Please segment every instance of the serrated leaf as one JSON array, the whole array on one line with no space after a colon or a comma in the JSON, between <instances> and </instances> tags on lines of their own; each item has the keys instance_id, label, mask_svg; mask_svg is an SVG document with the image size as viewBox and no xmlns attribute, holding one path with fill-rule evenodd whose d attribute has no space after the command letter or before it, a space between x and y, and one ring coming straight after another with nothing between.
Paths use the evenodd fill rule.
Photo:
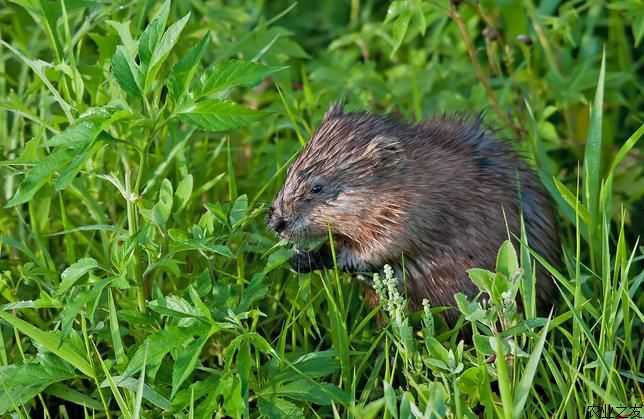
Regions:
<instances>
[{"instance_id":1,"label":"serrated leaf","mask_svg":"<svg viewBox=\"0 0 644 419\"><path fill-rule=\"evenodd\" d=\"M154 206L151 211L152 220L158 225L165 229L166 223L170 216L173 204L173 188L171 183L168 179L164 179L162 183L159 195L159 200Z\"/></svg>"},{"instance_id":2,"label":"serrated leaf","mask_svg":"<svg viewBox=\"0 0 644 419\"><path fill-rule=\"evenodd\" d=\"M170 9L170 1L166 0L162 5L157 14L148 25L140 36L138 44L138 52L142 68L147 67L158 43L161 38L166 25Z\"/></svg>"},{"instance_id":3,"label":"serrated leaf","mask_svg":"<svg viewBox=\"0 0 644 419\"><path fill-rule=\"evenodd\" d=\"M172 392L170 398L172 399L182 384L188 377L194 369L204 346L209 337L208 335L203 335L189 343L186 347L182 349L175 363L172 375Z\"/></svg>"},{"instance_id":4,"label":"serrated leaf","mask_svg":"<svg viewBox=\"0 0 644 419\"><path fill-rule=\"evenodd\" d=\"M95 284L88 290L82 292L76 296L69 302L64 307L61 313L61 321L62 325L63 339L69 337L72 331L73 322L78 313L84 305L89 303L90 301L98 299L104 289L113 279L113 278L106 278ZM93 313L88 313L88 317L91 317Z\"/></svg>"},{"instance_id":5,"label":"serrated leaf","mask_svg":"<svg viewBox=\"0 0 644 419\"><path fill-rule=\"evenodd\" d=\"M57 150L35 165L27 174L21 183L13 197L7 202L6 207L11 207L28 201L33 198L37 191L44 186L47 181L52 177L54 173L67 164L72 161L76 154L74 150L68 149L63 150Z\"/></svg>"},{"instance_id":6,"label":"serrated leaf","mask_svg":"<svg viewBox=\"0 0 644 419\"><path fill-rule=\"evenodd\" d=\"M196 333L195 328L188 329L175 326L171 326L148 336L144 342L140 344L125 371L124 376L129 377L138 372L142 369L145 352L146 344L148 349L147 360L148 367L151 369L158 365L168 352L181 346Z\"/></svg>"},{"instance_id":7,"label":"serrated leaf","mask_svg":"<svg viewBox=\"0 0 644 419\"><path fill-rule=\"evenodd\" d=\"M121 41L126 51L130 56L134 57L137 51L138 42L133 39L130 29L130 21L126 21L124 22L108 20L106 23L113 27L118 34Z\"/></svg>"},{"instance_id":8,"label":"serrated leaf","mask_svg":"<svg viewBox=\"0 0 644 419\"><path fill-rule=\"evenodd\" d=\"M212 99L203 101L181 110L178 116L182 120L187 123L208 131L216 132L248 126L253 122L257 121L265 116L265 112L256 111L234 103L232 102Z\"/></svg>"},{"instance_id":9,"label":"serrated leaf","mask_svg":"<svg viewBox=\"0 0 644 419\"><path fill-rule=\"evenodd\" d=\"M216 393L224 396L224 408L228 416L235 417L241 417L244 410L244 401L241 394L241 381L236 374L234 375L230 375L222 379L217 386Z\"/></svg>"},{"instance_id":10,"label":"serrated leaf","mask_svg":"<svg viewBox=\"0 0 644 419\"><path fill-rule=\"evenodd\" d=\"M93 269L97 268L98 264L96 260L92 258L82 258L65 269L61 274L61 282L58 287L57 294L60 295L64 294L78 279Z\"/></svg>"},{"instance_id":11,"label":"serrated leaf","mask_svg":"<svg viewBox=\"0 0 644 419\"><path fill-rule=\"evenodd\" d=\"M100 147L101 143L100 141L90 146L89 146L79 154L65 167L61 171L59 176L54 185L56 191L62 190L68 187L69 185L80 171L90 156Z\"/></svg>"},{"instance_id":12,"label":"serrated leaf","mask_svg":"<svg viewBox=\"0 0 644 419\"><path fill-rule=\"evenodd\" d=\"M0 414L4 414L15 406L25 405L39 393L53 383L55 383L72 378L76 375L73 369L71 369L62 361L56 358L55 362L48 362L46 367L37 363L21 363L10 365L0 367L0 407Z\"/></svg>"},{"instance_id":13,"label":"serrated leaf","mask_svg":"<svg viewBox=\"0 0 644 419\"><path fill-rule=\"evenodd\" d=\"M171 96L175 102L179 102L189 86L208 45L210 38L210 33L208 32L201 39L188 53L188 54L179 60L172 70L169 77L169 84Z\"/></svg>"},{"instance_id":14,"label":"serrated leaf","mask_svg":"<svg viewBox=\"0 0 644 419\"><path fill-rule=\"evenodd\" d=\"M29 164L34 163L38 158L38 150L42 136L41 137L41 132L25 144L23 151L20 156L12 160L8 160L0 161L0 167L4 165ZM2 105L0 102L0 108ZM7 108L10 109L16 109L12 108Z\"/></svg>"},{"instance_id":15,"label":"serrated leaf","mask_svg":"<svg viewBox=\"0 0 644 419\"><path fill-rule=\"evenodd\" d=\"M111 71L121 88L128 94L134 97L139 97L141 94L141 70L136 64L131 54L129 54L123 46L119 45L112 59L112 66Z\"/></svg>"},{"instance_id":16,"label":"serrated leaf","mask_svg":"<svg viewBox=\"0 0 644 419\"><path fill-rule=\"evenodd\" d=\"M66 129L49 140L42 146L61 146L79 149L83 148L96 138L101 131L107 128L111 122L125 117L127 112L117 107L111 106L92 108L84 113Z\"/></svg>"},{"instance_id":17,"label":"serrated leaf","mask_svg":"<svg viewBox=\"0 0 644 419\"><path fill-rule=\"evenodd\" d=\"M228 246L224 245L218 245L206 243L202 243L199 247L204 250L213 252L222 256L224 256L230 258L235 258L235 255Z\"/></svg>"},{"instance_id":18,"label":"serrated leaf","mask_svg":"<svg viewBox=\"0 0 644 419\"><path fill-rule=\"evenodd\" d=\"M263 298L267 294L269 287L264 281L265 273L263 272L259 272L254 274L252 279L250 283L244 290L242 294L238 308L238 312L243 312L247 310L251 306L253 302Z\"/></svg>"},{"instance_id":19,"label":"serrated leaf","mask_svg":"<svg viewBox=\"0 0 644 419\"><path fill-rule=\"evenodd\" d=\"M257 84L273 73L283 70L288 67L267 66L256 62L239 60L231 60L216 65L211 69L207 70L201 79L195 93L198 96L204 96L216 92L225 90L235 86L244 86L251 87Z\"/></svg>"},{"instance_id":20,"label":"serrated leaf","mask_svg":"<svg viewBox=\"0 0 644 419\"><path fill-rule=\"evenodd\" d=\"M202 317L202 313L196 309L186 300L176 295L167 295L169 296L160 298L149 303L150 308L158 313L178 318L193 318Z\"/></svg>"},{"instance_id":21,"label":"serrated leaf","mask_svg":"<svg viewBox=\"0 0 644 419\"><path fill-rule=\"evenodd\" d=\"M176 43L190 16L190 12L187 15L169 27L162 37L155 49L151 57L145 80L145 92L147 92L162 63L166 60L170 52Z\"/></svg>"}]
</instances>

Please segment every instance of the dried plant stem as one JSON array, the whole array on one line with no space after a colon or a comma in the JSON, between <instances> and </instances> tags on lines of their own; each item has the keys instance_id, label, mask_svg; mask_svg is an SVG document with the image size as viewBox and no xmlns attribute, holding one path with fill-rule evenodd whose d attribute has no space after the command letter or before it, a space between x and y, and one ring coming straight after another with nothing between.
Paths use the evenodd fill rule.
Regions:
<instances>
[{"instance_id":1,"label":"dried plant stem","mask_svg":"<svg viewBox=\"0 0 644 419\"><path fill-rule=\"evenodd\" d=\"M478 79L485 89L488 100L491 106L503 122L505 124L512 129L519 138L521 137L521 130L515 126L509 117L503 111L500 107L492 90L485 76L482 71L480 64L476 55L475 50L464 23L460 15L456 9L453 6L449 13L451 18L456 22L467 49L473 67Z\"/></svg>"}]
</instances>

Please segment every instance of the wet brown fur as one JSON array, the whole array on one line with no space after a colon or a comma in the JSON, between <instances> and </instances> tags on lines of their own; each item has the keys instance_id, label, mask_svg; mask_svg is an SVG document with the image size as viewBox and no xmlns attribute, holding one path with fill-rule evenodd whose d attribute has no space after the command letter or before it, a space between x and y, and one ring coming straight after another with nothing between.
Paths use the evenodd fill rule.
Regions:
<instances>
[{"instance_id":1,"label":"wet brown fur","mask_svg":"<svg viewBox=\"0 0 644 419\"><path fill-rule=\"evenodd\" d=\"M551 206L546 194L534 174L517 154L482 127L479 118L453 117L443 116L429 119L417 125L409 125L390 118L363 113L345 113L341 106L334 106L327 113L321 125L288 172L284 186L275 198L268 223L284 237L293 241L326 237L329 226L334 236L338 267L347 271L378 271L385 263L394 266L398 276L402 277L401 262L404 256L406 291L413 308L419 308L424 297L434 306L454 305L454 294L460 292L472 298L479 292L466 273L469 268L480 267L493 270L499 245L508 238L505 219L511 232L520 236L520 214L517 181L520 185L524 219L530 246L552 263L558 262L559 247ZM537 270L537 303L542 310L552 305L554 285L544 270ZM315 265L308 266L308 270L329 266L329 255L313 255L321 260ZM458 318L457 310L449 310L447 317L451 324ZM311 188L321 184L321 192L313 193Z\"/></svg>"}]
</instances>

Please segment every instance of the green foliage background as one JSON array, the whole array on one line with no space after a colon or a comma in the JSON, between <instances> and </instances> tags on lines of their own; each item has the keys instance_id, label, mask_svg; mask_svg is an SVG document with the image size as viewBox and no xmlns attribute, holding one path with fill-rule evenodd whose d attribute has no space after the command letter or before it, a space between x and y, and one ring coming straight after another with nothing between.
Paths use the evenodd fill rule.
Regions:
<instances>
[{"instance_id":1,"label":"green foliage background","mask_svg":"<svg viewBox=\"0 0 644 419\"><path fill-rule=\"evenodd\" d=\"M32 416L160 417L255 416L456 417L582 417L590 405L631 406L644 402L642 259L644 168L639 140L644 130L643 60L644 8L641 1L393 1L254 1L94 2L79 0L0 0L0 414ZM403 303L391 293L382 311L368 308L360 298L364 284L333 272L295 275L286 268L290 250L264 227L265 210L284 179L284 171L318 124L328 105L346 97L349 109L367 109L416 122L433 112L482 112L488 125L515 145L539 173L559 210L565 269L552 271L562 295L552 319L535 318L529 249L503 245L495 272L478 271L471 276L492 301L486 306L458 299L464 321L453 331L428 312L406 316ZM458 344L458 328L475 330L474 344ZM526 321L502 290L523 301Z\"/></svg>"}]
</instances>

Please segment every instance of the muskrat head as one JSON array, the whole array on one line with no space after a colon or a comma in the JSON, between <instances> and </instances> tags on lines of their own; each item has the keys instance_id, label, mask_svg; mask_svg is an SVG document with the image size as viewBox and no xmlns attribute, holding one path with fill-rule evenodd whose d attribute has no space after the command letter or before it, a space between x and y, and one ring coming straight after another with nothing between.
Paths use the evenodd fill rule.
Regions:
<instances>
[{"instance_id":1,"label":"muskrat head","mask_svg":"<svg viewBox=\"0 0 644 419\"><path fill-rule=\"evenodd\" d=\"M326 113L322 123L296 160L288 170L285 183L275 198L268 214L268 225L287 241L312 240L326 237L329 227L334 234L349 238L354 237L373 207L382 199L382 194L403 157L402 146L394 135L398 128L397 123L387 118L377 117L364 113L344 113L342 105L334 105Z\"/></svg>"}]
</instances>

